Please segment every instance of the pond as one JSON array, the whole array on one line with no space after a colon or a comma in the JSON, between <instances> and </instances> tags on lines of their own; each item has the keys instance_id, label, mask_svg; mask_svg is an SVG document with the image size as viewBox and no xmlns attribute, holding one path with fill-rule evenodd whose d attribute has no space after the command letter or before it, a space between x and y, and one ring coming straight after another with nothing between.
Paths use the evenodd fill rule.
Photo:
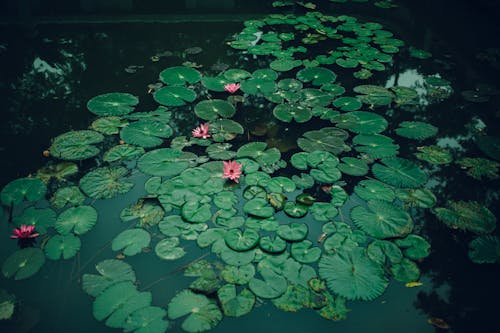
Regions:
<instances>
[{"instance_id":1,"label":"pond","mask_svg":"<svg viewBox=\"0 0 500 333\"><path fill-rule=\"evenodd\" d=\"M3 3L0 30L0 91L3 101L1 129L0 284L0 329L4 332L185 332L252 332L259 330L298 332L482 332L496 326L496 297L499 293L500 242L496 225L499 203L500 136L498 119L500 47L487 37L499 33L493 10L499 6L488 2L422 2L381 0L279 1L225 1L132 2L81 1L79 5L56 1Z\"/></svg>"}]
</instances>

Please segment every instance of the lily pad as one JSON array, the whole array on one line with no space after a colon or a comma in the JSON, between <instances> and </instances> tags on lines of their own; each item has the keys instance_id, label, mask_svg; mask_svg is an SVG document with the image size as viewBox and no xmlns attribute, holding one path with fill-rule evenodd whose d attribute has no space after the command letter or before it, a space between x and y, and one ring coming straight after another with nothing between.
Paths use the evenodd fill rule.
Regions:
<instances>
[{"instance_id":1,"label":"lily pad","mask_svg":"<svg viewBox=\"0 0 500 333\"><path fill-rule=\"evenodd\" d=\"M80 179L80 187L87 196L96 199L107 199L112 198L120 194L124 194L131 190L134 185L134 183L125 179L124 176L128 174L129 171L123 167L102 167L89 172Z\"/></svg>"},{"instance_id":2,"label":"lily pad","mask_svg":"<svg viewBox=\"0 0 500 333\"><path fill-rule=\"evenodd\" d=\"M266 94L270 94L276 91L276 84L274 81L266 79L261 79L253 78L255 79L250 79L242 82L241 86L241 90L245 93L251 95L255 95L259 93Z\"/></svg>"},{"instance_id":3,"label":"lily pad","mask_svg":"<svg viewBox=\"0 0 500 333\"><path fill-rule=\"evenodd\" d=\"M404 249L403 252L406 257L410 259L416 260L426 258L430 253L430 245L423 237L416 235L411 234L403 239L396 239L395 242L398 246Z\"/></svg>"},{"instance_id":4,"label":"lily pad","mask_svg":"<svg viewBox=\"0 0 500 333\"><path fill-rule=\"evenodd\" d=\"M137 228L133 228L124 231L117 235L113 240L111 245L113 251L118 251L122 250L124 255L128 256L132 256L142 252L142 249L148 247L151 239L151 237L149 233L143 229Z\"/></svg>"},{"instance_id":5,"label":"lily pad","mask_svg":"<svg viewBox=\"0 0 500 333\"><path fill-rule=\"evenodd\" d=\"M280 226L277 231L278 236L288 241L295 242L304 240L307 236L308 232L308 228L306 224L294 222L293 223L281 225Z\"/></svg>"},{"instance_id":6,"label":"lily pad","mask_svg":"<svg viewBox=\"0 0 500 333\"><path fill-rule=\"evenodd\" d=\"M67 234L65 235L55 235L50 238L46 244L44 250L47 258L54 260L59 260L62 256L62 259L69 259L73 257L77 254L80 249L81 245L80 239L72 234Z\"/></svg>"},{"instance_id":7,"label":"lily pad","mask_svg":"<svg viewBox=\"0 0 500 333\"><path fill-rule=\"evenodd\" d=\"M472 262L481 264L486 263L496 263L500 262L500 240L498 236L490 235L486 235L484 236L480 236L476 238L469 243L469 250L468 255Z\"/></svg>"},{"instance_id":8,"label":"lily pad","mask_svg":"<svg viewBox=\"0 0 500 333\"><path fill-rule=\"evenodd\" d=\"M98 215L96 210L91 206L78 206L76 207L72 207L66 210L59 215L55 224L55 228L60 234L65 235L69 234L71 231L77 235L81 235L86 233L92 229L96 223Z\"/></svg>"},{"instance_id":9,"label":"lily pad","mask_svg":"<svg viewBox=\"0 0 500 333\"><path fill-rule=\"evenodd\" d=\"M278 236L274 237L269 236L265 236L260 238L259 245L261 249L269 253L277 254L280 253L284 252L286 249L287 244L285 240L284 240Z\"/></svg>"},{"instance_id":10,"label":"lily pad","mask_svg":"<svg viewBox=\"0 0 500 333\"><path fill-rule=\"evenodd\" d=\"M186 253L184 249L178 246L180 242L177 237L169 237L171 238L166 238L160 241L155 247L155 252L158 257L164 260L176 260L184 256Z\"/></svg>"},{"instance_id":11,"label":"lily pad","mask_svg":"<svg viewBox=\"0 0 500 333\"><path fill-rule=\"evenodd\" d=\"M7 279L12 277L16 280L22 280L30 277L38 272L45 262L45 257L43 251L38 248L25 248L16 251L7 258L4 263L2 267L2 273Z\"/></svg>"},{"instance_id":12,"label":"lily pad","mask_svg":"<svg viewBox=\"0 0 500 333\"><path fill-rule=\"evenodd\" d=\"M103 134L108 135L118 134L121 128L127 125L129 123L120 117L113 116L115 117L102 117L95 120L91 125L92 129Z\"/></svg>"},{"instance_id":13,"label":"lily pad","mask_svg":"<svg viewBox=\"0 0 500 333\"><path fill-rule=\"evenodd\" d=\"M135 296L139 293L136 288L131 281L122 281L110 286L100 294L96 298L93 303L93 314L96 319L100 321L103 320L112 314L112 313L125 305L129 299Z\"/></svg>"},{"instance_id":14,"label":"lily pad","mask_svg":"<svg viewBox=\"0 0 500 333\"><path fill-rule=\"evenodd\" d=\"M29 207L23 211L21 215L13 217L14 224L19 227L22 225L27 225L25 226L34 225L35 227L35 231L41 234L45 234L47 231L47 229L53 226L56 220L56 213L52 209L48 208L44 208L42 209L33 207Z\"/></svg>"},{"instance_id":15,"label":"lily pad","mask_svg":"<svg viewBox=\"0 0 500 333\"><path fill-rule=\"evenodd\" d=\"M492 232L496 226L496 217L488 208L477 202L473 201L466 202L464 201L447 201L447 208L441 207L435 208L434 212L439 220L443 222L448 226L455 229L459 229L471 231L477 234L484 234Z\"/></svg>"},{"instance_id":16,"label":"lily pad","mask_svg":"<svg viewBox=\"0 0 500 333\"><path fill-rule=\"evenodd\" d=\"M197 97L196 93L192 90L185 87L179 86L169 86L158 89L153 95L153 99L160 104L168 106L182 106L194 101Z\"/></svg>"},{"instance_id":17,"label":"lily pad","mask_svg":"<svg viewBox=\"0 0 500 333\"><path fill-rule=\"evenodd\" d=\"M172 129L169 125L156 121L142 120L130 124L122 129L120 133L121 139L127 143L146 148L150 148L158 146L162 144L164 138L170 137L173 133Z\"/></svg>"},{"instance_id":18,"label":"lily pad","mask_svg":"<svg viewBox=\"0 0 500 333\"><path fill-rule=\"evenodd\" d=\"M206 331L215 327L222 319L222 314L215 302L200 294L196 294L188 290L183 290L176 295L170 302L168 306L168 316L172 319L177 319L187 315L181 326L183 330L193 333Z\"/></svg>"},{"instance_id":19,"label":"lily pad","mask_svg":"<svg viewBox=\"0 0 500 333\"><path fill-rule=\"evenodd\" d=\"M323 255L319 262L319 276L326 280L328 288L337 294L349 300L372 300L383 294L388 285L388 281L384 274L383 268L370 259L362 248L356 248L352 251L338 253L331 255Z\"/></svg>"},{"instance_id":20,"label":"lily pad","mask_svg":"<svg viewBox=\"0 0 500 333\"><path fill-rule=\"evenodd\" d=\"M99 274L100 275L90 274L84 274L82 277L82 287L86 293L94 297L97 296L110 286L121 281L128 281L135 282L136 278L135 274L131 266L126 262L114 259L107 259L98 263L95 267Z\"/></svg>"},{"instance_id":21,"label":"lily pad","mask_svg":"<svg viewBox=\"0 0 500 333\"><path fill-rule=\"evenodd\" d=\"M357 98L353 97L341 97L336 99L335 99L332 104L337 108L343 111L355 111L360 109L362 105L362 104Z\"/></svg>"},{"instance_id":22,"label":"lily pad","mask_svg":"<svg viewBox=\"0 0 500 333\"><path fill-rule=\"evenodd\" d=\"M249 283L249 287L252 292L257 296L264 299L271 299L276 298L280 296L286 292L287 286L287 282L285 278L279 274L268 268L265 268L259 271L263 279L253 278Z\"/></svg>"},{"instance_id":23,"label":"lily pad","mask_svg":"<svg viewBox=\"0 0 500 333\"><path fill-rule=\"evenodd\" d=\"M452 162L453 158L450 152L447 150L438 146L433 145L431 146L422 146L417 148L418 152L414 154L418 159L426 161L431 164L436 165L448 164Z\"/></svg>"},{"instance_id":24,"label":"lily pad","mask_svg":"<svg viewBox=\"0 0 500 333\"><path fill-rule=\"evenodd\" d=\"M297 72L296 76L300 81L305 82L310 82L316 86L320 86L327 83L332 83L336 78L336 74L330 70L326 68L318 67L314 67L310 68L305 68Z\"/></svg>"},{"instance_id":25,"label":"lily pad","mask_svg":"<svg viewBox=\"0 0 500 333\"><path fill-rule=\"evenodd\" d=\"M97 132L89 130L81 130L79 131L71 131L57 136L53 141L49 149L50 155L57 158L65 160L84 160L96 156L100 151L100 149L93 145L104 141L104 136Z\"/></svg>"},{"instance_id":26,"label":"lily pad","mask_svg":"<svg viewBox=\"0 0 500 333\"><path fill-rule=\"evenodd\" d=\"M375 134L379 133L383 131L387 128L388 124L387 120L381 116L372 112L360 111L355 111L347 113L350 118L350 121L342 123L337 123L337 126L341 128L350 130L352 132L359 134ZM332 121L335 122L336 117L332 117Z\"/></svg>"},{"instance_id":27,"label":"lily pad","mask_svg":"<svg viewBox=\"0 0 500 333\"><path fill-rule=\"evenodd\" d=\"M396 134L406 138L413 139L421 140L429 138L434 136L438 133L438 128L430 124L422 122L414 121L405 121L400 123L398 128L395 130Z\"/></svg>"},{"instance_id":28,"label":"lily pad","mask_svg":"<svg viewBox=\"0 0 500 333\"><path fill-rule=\"evenodd\" d=\"M255 269L253 263L249 263L241 266L226 265L221 272L221 277L228 283L232 284L245 285L254 277L255 273Z\"/></svg>"},{"instance_id":29,"label":"lily pad","mask_svg":"<svg viewBox=\"0 0 500 333\"><path fill-rule=\"evenodd\" d=\"M412 261L406 258L402 258L404 259L399 263L395 264L391 266L391 272L396 280L406 283L413 282L418 280L420 276L420 271L417 265Z\"/></svg>"},{"instance_id":30,"label":"lily pad","mask_svg":"<svg viewBox=\"0 0 500 333\"><path fill-rule=\"evenodd\" d=\"M427 175L413 162L409 160L395 157L393 158L382 159L380 164L377 163L372 166L372 171L376 178L390 185L406 188L414 188L423 185L427 180Z\"/></svg>"},{"instance_id":31,"label":"lily pad","mask_svg":"<svg viewBox=\"0 0 500 333\"><path fill-rule=\"evenodd\" d=\"M194 160L197 156L192 153L184 152L169 148L161 148L146 153L139 159L137 165L140 171L146 174L156 176L174 176L179 174L186 169L190 165L190 161Z\"/></svg>"},{"instance_id":32,"label":"lily pad","mask_svg":"<svg viewBox=\"0 0 500 333\"><path fill-rule=\"evenodd\" d=\"M303 241L291 244L291 256L296 260L301 263L312 263L318 261L320 257L322 252L319 247L313 247L311 241L307 240L303 240Z\"/></svg>"},{"instance_id":33,"label":"lily pad","mask_svg":"<svg viewBox=\"0 0 500 333\"><path fill-rule=\"evenodd\" d=\"M112 147L108 151L104 153L103 160L104 161L109 163L114 162L134 159L137 158L145 153L144 148L131 145L127 144L123 144Z\"/></svg>"},{"instance_id":34,"label":"lily pad","mask_svg":"<svg viewBox=\"0 0 500 333\"><path fill-rule=\"evenodd\" d=\"M259 198L255 198L246 202L243 208L245 213L255 216L263 218L267 218L273 216L275 211L273 207L272 207L268 204L267 200Z\"/></svg>"},{"instance_id":35,"label":"lily pad","mask_svg":"<svg viewBox=\"0 0 500 333\"><path fill-rule=\"evenodd\" d=\"M171 67L164 70L160 72L159 77L161 81L168 85L176 85L193 84L197 82L201 79L201 73L198 71L196 69L182 66L177 66L175 67Z\"/></svg>"},{"instance_id":36,"label":"lily pad","mask_svg":"<svg viewBox=\"0 0 500 333\"><path fill-rule=\"evenodd\" d=\"M369 170L369 168L367 164L363 160L351 157L346 157L342 158L342 163L337 166L340 171L345 174L353 176L362 176L367 174Z\"/></svg>"},{"instance_id":37,"label":"lily pad","mask_svg":"<svg viewBox=\"0 0 500 333\"><path fill-rule=\"evenodd\" d=\"M127 299L127 302L115 310L107 319L105 323L106 326L114 328L121 328L128 329L132 327L138 327L136 332L151 333L158 331L157 333L162 332L162 328L165 329L168 323L158 326L157 320L160 318L152 319L151 314L156 311L151 311L152 294L149 292L140 292ZM161 317L165 316L166 312L162 309L161 313ZM148 315L147 319L143 316L147 310Z\"/></svg>"},{"instance_id":38,"label":"lily pad","mask_svg":"<svg viewBox=\"0 0 500 333\"><path fill-rule=\"evenodd\" d=\"M56 164L48 165L37 170L36 176L35 177L39 179L47 185L52 178L59 181L65 181L70 176L77 174L79 170L77 165L72 162L64 162Z\"/></svg>"},{"instance_id":39,"label":"lily pad","mask_svg":"<svg viewBox=\"0 0 500 333\"><path fill-rule=\"evenodd\" d=\"M78 206L83 204L85 200L85 196L84 195L77 186L68 186L66 187L62 187L57 190L51 200L52 206L57 209L61 209L67 205L74 206Z\"/></svg>"},{"instance_id":40,"label":"lily pad","mask_svg":"<svg viewBox=\"0 0 500 333\"><path fill-rule=\"evenodd\" d=\"M306 107L302 106L298 104L278 104L273 110L273 115L278 119L284 122L290 122L294 120L298 123L303 123L308 121L312 118L312 114L310 109Z\"/></svg>"},{"instance_id":41,"label":"lily pad","mask_svg":"<svg viewBox=\"0 0 500 333\"><path fill-rule=\"evenodd\" d=\"M224 315L231 317L239 317L249 313L252 309L255 303L255 298L254 294L247 289L244 289L238 294L235 286L231 284L226 284L217 291L217 295L221 305Z\"/></svg>"},{"instance_id":42,"label":"lily pad","mask_svg":"<svg viewBox=\"0 0 500 333\"><path fill-rule=\"evenodd\" d=\"M88 101L87 108L93 113L99 116L120 116L128 114L134 111L135 106L140 102L137 97L127 93L108 93L94 97Z\"/></svg>"},{"instance_id":43,"label":"lily pad","mask_svg":"<svg viewBox=\"0 0 500 333\"><path fill-rule=\"evenodd\" d=\"M390 187L384 183L376 180L362 180L355 186L354 191L360 198L366 201L373 200L375 199L390 202L394 201L396 197L394 190Z\"/></svg>"},{"instance_id":44,"label":"lily pad","mask_svg":"<svg viewBox=\"0 0 500 333\"><path fill-rule=\"evenodd\" d=\"M202 204L196 201L188 201L182 206L181 210L181 214L184 219L190 222L195 223L202 223L208 221L212 216L210 208L210 204Z\"/></svg>"},{"instance_id":45,"label":"lily pad","mask_svg":"<svg viewBox=\"0 0 500 333\"><path fill-rule=\"evenodd\" d=\"M228 102L223 100L214 99L212 100L205 100L200 102L195 106L194 110L196 115L200 118L206 120L211 121L215 120L220 117L226 118L230 118L234 115L236 111L233 105Z\"/></svg>"},{"instance_id":46,"label":"lily pad","mask_svg":"<svg viewBox=\"0 0 500 333\"><path fill-rule=\"evenodd\" d=\"M351 212L351 217L355 224L370 236L381 239L396 237L402 237L410 233L413 227L413 223L408 213L404 210L385 201L368 201L369 210L361 206L354 207Z\"/></svg>"},{"instance_id":47,"label":"lily pad","mask_svg":"<svg viewBox=\"0 0 500 333\"><path fill-rule=\"evenodd\" d=\"M141 308L131 313L124 323L123 327L125 332L129 332L133 331L136 333L162 333L166 331L169 326L169 321L163 318L166 316L166 312L163 308L152 306L146 306L148 307ZM135 295L128 299L126 304L122 307L124 308L130 305L140 294L139 295ZM113 314L117 313L115 311Z\"/></svg>"},{"instance_id":48,"label":"lily pad","mask_svg":"<svg viewBox=\"0 0 500 333\"><path fill-rule=\"evenodd\" d=\"M258 244L259 240L259 233L252 229L247 229L243 231L239 229L231 229L226 232L224 238L227 246L236 251L246 251L253 248Z\"/></svg>"}]
</instances>

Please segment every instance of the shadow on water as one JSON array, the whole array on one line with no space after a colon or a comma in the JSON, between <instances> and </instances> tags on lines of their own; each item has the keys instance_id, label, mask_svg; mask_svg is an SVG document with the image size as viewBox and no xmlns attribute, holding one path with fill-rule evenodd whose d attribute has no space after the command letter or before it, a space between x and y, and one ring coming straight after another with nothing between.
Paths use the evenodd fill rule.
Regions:
<instances>
[{"instance_id":1,"label":"shadow on water","mask_svg":"<svg viewBox=\"0 0 500 333\"><path fill-rule=\"evenodd\" d=\"M52 1L53 6L43 6L41 1L5 1L0 8L5 22L23 20L25 25L0 24L0 94L2 101L0 132L1 173L0 188L11 180L34 172L46 162L42 154L52 138L71 129L86 129L93 118L84 105L88 99L102 93L116 91L128 92L140 97L140 111L149 111L154 104L147 85L157 81L158 73L165 68L189 61L209 66L237 62L237 56L223 44L242 27L240 22L204 22L159 23L156 16L149 24L144 17L134 19L134 15L177 14L185 18L187 8L198 20L206 14L238 13L251 16L270 9L247 1L214 1L186 1L167 7L154 1L121 1L119 10L113 9L113 1L81 1L81 7L67 1ZM473 264L466 256L471 235L447 228L429 213L417 217L423 226L421 231L431 240L433 253L419 265L424 273L424 287L410 289L394 282L383 296L372 302L351 302L348 319L337 323L327 322L308 310L292 314L276 311L269 302L256 308L248 315L239 319L226 318L213 332L253 332L257 330L271 330L294 332L407 332L435 332L443 331L428 324L426 318L439 317L451 325L450 331L458 333L481 332L496 326L500 275L498 264ZM428 66L404 56L397 60L392 74L394 79L418 81L418 75L439 73L452 82L455 93L450 99L427 107L417 117L439 127L442 140L463 148L454 150L456 156L482 156L470 138L486 124L488 134L499 136L498 97L482 104L472 104L463 100L458 93L484 83L499 88L500 61L483 56L488 48L500 47L492 36L498 36L498 5L490 1L440 1L409 1L401 1L403 7L389 12L356 5L341 7L346 13L380 21L409 44L432 51L434 60ZM115 257L108 244L115 234L130 226L119 221L119 212L137 197L143 181L138 177L135 191L110 201L94 203L100 213L100 219L78 256L70 262L48 262L34 280L29 280L20 287L1 276L0 285L15 292L20 301L19 310L12 322L0 324L1 332L57 332L68 330L76 332L110 332L108 328L92 318L92 301L80 289L79 274L92 271L97 260ZM433 171L434 191L443 206L446 200L472 200L483 202L499 217L499 180L475 182L456 167L447 166ZM142 274L140 287L151 285L154 296L153 303L165 307L176 291L185 287L187 279L176 271L204 253L190 251L190 256L174 264L160 265L156 256L134 257L127 260ZM15 250L16 244L5 238L0 244L0 262ZM187 134L196 118L176 119L180 130ZM187 55L181 51L198 45L205 51L200 54ZM87 22L79 24L61 24L56 21L65 18ZM0 227L0 234L9 235L11 226L4 221ZM411 113L393 117L398 122L411 118ZM39 25L30 24L38 16L48 22ZM119 12L122 22L113 24L113 15ZM415 152L402 146L402 153L409 156ZM180 327L173 327L172 332L180 331Z\"/></svg>"}]
</instances>

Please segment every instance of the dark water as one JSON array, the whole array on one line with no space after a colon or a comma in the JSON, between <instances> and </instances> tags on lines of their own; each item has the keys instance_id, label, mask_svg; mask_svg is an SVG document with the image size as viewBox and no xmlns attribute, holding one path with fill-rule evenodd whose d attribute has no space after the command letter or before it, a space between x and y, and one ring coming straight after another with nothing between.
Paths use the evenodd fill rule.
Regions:
<instances>
[{"instance_id":1,"label":"dark water","mask_svg":"<svg viewBox=\"0 0 500 333\"><path fill-rule=\"evenodd\" d=\"M99 94L117 91L128 92L140 98L139 110L148 111L154 104L146 86L156 81L160 70L190 60L208 67L218 62L230 64L238 58L224 43L241 30L240 18L264 16L270 9L269 3L244 1L197 1L175 2L169 6L153 1L132 3L134 10L122 3L121 9L100 8L97 2L87 1L84 9L65 1L53 1L49 7L40 2L10 2L2 3L4 25L0 25L0 95L2 99L0 130L0 188L13 179L33 173L46 162L41 152L50 145L50 139L71 129L86 129L94 117L85 108L86 101ZM427 323L428 317L440 317L450 324L452 332L485 332L496 327L500 276L498 265L472 263L466 256L471 235L444 227L430 212L414 217L424 225L422 232L431 240L433 253L419 265L424 273L424 286L410 289L393 282L384 295L372 302L349 302L348 320L330 323L308 310L291 314L274 310L270 302L255 308L249 315L236 319L226 318L213 332L251 332L262 330L297 332L428 332L441 331ZM478 84L488 84L500 89L498 77L500 69L476 56L488 48L499 47L498 7L492 2L404 1L399 9L384 10L363 4L339 6L345 13L381 23L408 44L428 50L434 54L431 62L423 62L401 55L394 66L379 79L381 86L392 77L415 82L423 74L439 74L452 82L454 94L445 101L427 106L418 115L418 120L429 122L440 128L438 137L453 148L455 156L483 156L469 138L477 131L484 130L491 135L499 135L498 98L479 104L466 102L460 95L461 91L474 88ZM13 322L0 322L1 332L114 332L92 318L92 300L80 290L79 275L93 271L93 265L102 259L114 257L108 243L118 232L129 227L120 221L119 212L141 194L141 186L136 186L133 191L119 198L94 203L100 214L99 221L91 235L83 235L80 260L48 262L36 276L25 281L13 282L0 275L0 286L16 294L20 301L19 312ZM476 182L453 164L435 170L433 175L434 191L442 204L447 200L475 200L483 203L499 217L499 180ZM166 264L153 256L138 256L127 259L137 271L140 287L154 292L153 304L165 307L176 291L185 287L187 279L174 271L197 257L194 248L191 255L173 263ZM16 244L7 237L11 228L4 217L0 229L0 263L15 250ZM180 51L193 46L203 47L204 53L185 58ZM175 15L176 23L159 23L156 14ZM170 50L175 54L153 63L150 56ZM396 122L414 118L412 113L394 116ZM145 66L132 74L124 70L131 65ZM411 155L412 151L402 146L402 154ZM186 120L179 125L190 128L192 124ZM45 23L36 25L34 20L42 17ZM192 241L185 246L196 247ZM181 331L178 326L170 331Z\"/></svg>"}]
</instances>

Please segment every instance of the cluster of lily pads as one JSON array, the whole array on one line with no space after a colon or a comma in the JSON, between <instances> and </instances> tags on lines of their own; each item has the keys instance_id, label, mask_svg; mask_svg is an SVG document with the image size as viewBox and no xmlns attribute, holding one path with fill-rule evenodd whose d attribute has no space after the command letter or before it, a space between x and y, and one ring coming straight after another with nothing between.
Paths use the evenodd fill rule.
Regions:
<instances>
[{"instance_id":1,"label":"cluster of lily pads","mask_svg":"<svg viewBox=\"0 0 500 333\"><path fill-rule=\"evenodd\" d=\"M71 259L83 245L79 237L91 230L100 219L90 200L113 198L129 192L134 186L143 186L147 194L120 212L120 218L133 226L115 236L110 247L125 260L107 259L96 264L97 274L82 275L83 290L94 298L93 317L111 327L142 333L165 332L171 320L181 320L185 332L201 332L215 327L225 316L239 317L251 311L257 299L269 300L280 310L295 312L303 308L313 309L324 318L335 320L346 318L348 300L372 300L383 294L391 278L409 284L417 282L421 273L416 263L430 254L430 243L416 231L411 209L434 207L438 199L425 186L429 176L417 161L399 156L399 146L391 134L419 142L437 135L437 127L417 120L391 124L378 110L417 105L418 93L409 87L396 86L389 88L369 84L355 85L349 97L334 70L356 70L355 79L369 79L373 70L382 71L404 44L378 23L361 23L351 16L326 16L316 11L302 15L271 15L261 20L248 21L230 46L265 58L270 66L252 71L235 67L210 77L196 69L182 66L169 67L158 75L163 86L152 94L159 108L149 112L136 110L140 100L131 94L118 92L94 96L86 106L96 117L89 129L69 131L54 138L48 151L53 160L32 177L13 180L1 192L1 202L11 212L15 226L33 225L44 240L41 246L22 248L11 255L2 266L3 275L19 280L33 276L48 260ZM136 274L125 258L137 255L154 255L169 262L186 256L185 243L195 241L199 248L212 254L212 259L199 260L185 268L184 275L196 279L172 298L167 309L152 305L152 293L138 290ZM243 109L250 101L254 105L269 103L268 115L293 129L289 133L297 138L295 150L287 154L263 141L249 140ZM450 202L447 208L435 208L438 217L451 226L486 235L495 229L496 219L487 208L473 202ZM209 131L205 138L174 134L176 113L194 113ZM498 237L482 236L471 244L476 262L491 262L492 242L498 259ZM438 146L421 146L415 157L431 165L451 163L450 154ZM241 163L243 173L237 183L223 178L223 160ZM311 58L306 45L316 45L313 51L328 50L321 41L336 41L336 48ZM471 159L463 161L473 175L491 175ZM429 84L445 95L446 80L435 77ZM133 182L130 176L136 169L148 178L144 183ZM225 85L239 83L240 90L226 91ZM304 36L298 46L289 47L299 34ZM89 169L81 169L77 161L88 161ZM146 247L155 250L145 254Z\"/></svg>"}]
</instances>

